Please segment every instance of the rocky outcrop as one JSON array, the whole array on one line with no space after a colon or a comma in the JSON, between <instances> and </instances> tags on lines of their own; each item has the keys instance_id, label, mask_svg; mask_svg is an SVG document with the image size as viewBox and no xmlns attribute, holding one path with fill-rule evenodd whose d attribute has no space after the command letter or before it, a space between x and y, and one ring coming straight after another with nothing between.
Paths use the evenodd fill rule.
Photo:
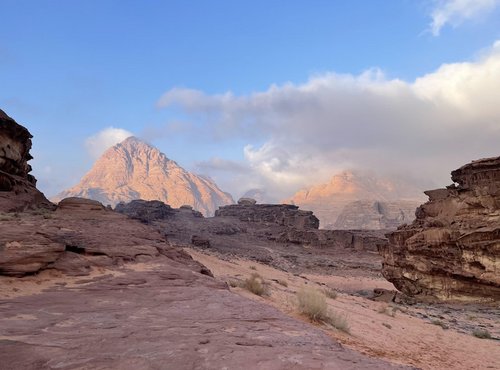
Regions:
<instances>
[{"instance_id":1,"label":"rocky outcrop","mask_svg":"<svg viewBox=\"0 0 500 370\"><path fill-rule=\"evenodd\" d=\"M403 226L388 235L390 244L380 249L384 260L382 274L401 291L407 294L424 298L428 297L444 300L478 301L487 300L500 300L500 157L474 161L452 172L452 180L456 183L444 189L440 189L424 192L429 197L429 201L418 208L416 213L417 219L410 225Z\"/></svg>"},{"instance_id":2,"label":"rocky outcrop","mask_svg":"<svg viewBox=\"0 0 500 370\"><path fill-rule=\"evenodd\" d=\"M115 211L126 215L134 219L140 220L145 223L150 223L159 220L168 220L180 215L181 214L185 216L192 217L202 218L203 216L200 212L193 210L192 207L184 205L177 209L171 207L163 202L154 200L152 201L138 200L134 200L126 204L122 202L115 207Z\"/></svg>"},{"instance_id":3,"label":"rocky outcrop","mask_svg":"<svg viewBox=\"0 0 500 370\"><path fill-rule=\"evenodd\" d=\"M235 256L252 259L281 269L298 273L305 272L334 272L339 269L357 269L362 266L372 271L379 271L381 259L377 252L378 248L388 242L380 230L330 230L318 229L318 221L311 212L297 210L297 206L281 205L236 205L221 207L216 216L208 218L197 217L188 209L174 209L159 202L151 201L134 201L130 204L117 205L117 210L154 227L168 239L172 244L210 250L218 255ZM140 212L136 211L139 205Z\"/></svg>"},{"instance_id":4,"label":"rocky outcrop","mask_svg":"<svg viewBox=\"0 0 500 370\"><path fill-rule=\"evenodd\" d=\"M134 137L130 137L122 142L108 149L96 162L92 168L81 180L79 184L57 195L53 200L57 201L69 197L82 197L96 200L106 205L114 206L121 202L129 202L136 199L153 200L159 200L176 208L187 204L206 215L212 215L219 206L234 203L231 195L220 190L213 180L189 172L167 157L156 148Z\"/></svg>"},{"instance_id":5,"label":"rocky outcrop","mask_svg":"<svg viewBox=\"0 0 500 370\"><path fill-rule=\"evenodd\" d=\"M298 206L286 204L257 204L245 201L240 204L220 207L215 213L215 217L235 217L241 221L250 222L265 222L274 223L283 226L292 227L300 229L317 229L319 226L319 221L312 211L300 211Z\"/></svg>"},{"instance_id":6,"label":"rocky outcrop","mask_svg":"<svg viewBox=\"0 0 500 370\"><path fill-rule=\"evenodd\" d=\"M45 198L43 194L36 189L36 180L30 173L32 168L27 162L32 159L30 152L32 143L31 140L32 136L26 128L18 124L4 112L0 109L0 211L5 212L10 212L21 211L25 209L43 207L48 208L52 207L49 201Z\"/></svg>"}]
</instances>

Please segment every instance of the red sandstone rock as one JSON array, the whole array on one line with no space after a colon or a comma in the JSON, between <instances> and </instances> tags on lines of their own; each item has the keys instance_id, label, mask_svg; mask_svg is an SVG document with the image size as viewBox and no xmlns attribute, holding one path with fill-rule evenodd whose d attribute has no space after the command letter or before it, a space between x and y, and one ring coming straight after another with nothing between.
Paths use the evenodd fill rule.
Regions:
<instances>
[{"instance_id":1,"label":"red sandstone rock","mask_svg":"<svg viewBox=\"0 0 500 370\"><path fill-rule=\"evenodd\" d=\"M4 112L0 109L0 212L11 212L20 211L30 208L52 208L51 203L47 200L43 194L36 189L36 180L33 176L29 174L31 167L28 162L32 157L30 154L32 136L26 128L18 124Z\"/></svg>"},{"instance_id":2,"label":"red sandstone rock","mask_svg":"<svg viewBox=\"0 0 500 370\"><path fill-rule=\"evenodd\" d=\"M459 184L450 187L425 192L429 197L429 201L418 208L416 213L417 219L410 225L401 227L396 231L388 235L390 244L380 248L384 260L383 267L383 275L404 293L424 298L428 297L444 300L478 301L489 300L500 300L500 221L500 157L474 161L452 172L452 180Z\"/></svg>"}]
</instances>

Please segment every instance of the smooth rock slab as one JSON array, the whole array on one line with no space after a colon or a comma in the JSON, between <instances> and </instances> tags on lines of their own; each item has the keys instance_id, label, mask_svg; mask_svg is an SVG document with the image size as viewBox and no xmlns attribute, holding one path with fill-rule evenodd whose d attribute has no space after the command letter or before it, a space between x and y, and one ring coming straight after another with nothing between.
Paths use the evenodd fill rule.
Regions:
<instances>
[{"instance_id":1,"label":"smooth rock slab","mask_svg":"<svg viewBox=\"0 0 500 370\"><path fill-rule=\"evenodd\" d=\"M103 277L92 283L73 288L55 287L36 295L0 300L0 363L2 369L221 369L375 369L402 368L379 360L373 359L344 348L313 326L290 318L271 307L233 294L221 283L211 278L175 265L164 256L164 261L152 271L120 270L126 274L118 277Z\"/></svg>"}]
</instances>

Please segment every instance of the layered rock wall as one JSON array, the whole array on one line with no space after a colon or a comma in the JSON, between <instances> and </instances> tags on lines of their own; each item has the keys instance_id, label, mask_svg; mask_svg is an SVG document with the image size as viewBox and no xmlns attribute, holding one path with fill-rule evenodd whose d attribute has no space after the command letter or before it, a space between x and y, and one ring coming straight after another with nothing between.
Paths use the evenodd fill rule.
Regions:
<instances>
[{"instance_id":1,"label":"layered rock wall","mask_svg":"<svg viewBox=\"0 0 500 370\"><path fill-rule=\"evenodd\" d=\"M28 208L47 207L52 206L40 191L36 190L36 179L30 174L31 166L27 163L32 157L30 154L32 136L26 128L18 124L4 112L0 109L0 212L20 211Z\"/></svg>"},{"instance_id":2,"label":"layered rock wall","mask_svg":"<svg viewBox=\"0 0 500 370\"><path fill-rule=\"evenodd\" d=\"M235 217L241 221L248 222L266 222L278 224L278 225L292 227L300 229L317 229L319 226L319 219L310 211L301 211L298 206L285 204L250 204L244 203L242 204L231 205L220 207L215 213L215 217Z\"/></svg>"},{"instance_id":3,"label":"layered rock wall","mask_svg":"<svg viewBox=\"0 0 500 370\"><path fill-rule=\"evenodd\" d=\"M430 200L418 208L416 214L417 219L410 225L406 225L387 235L389 239L389 244L379 249L384 259L383 268L383 275L403 292L413 296L437 298L443 300L477 301L486 300L500 300L500 157L474 161L452 172L452 180L456 183L444 189L438 189L425 192Z\"/></svg>"}]
</instances>

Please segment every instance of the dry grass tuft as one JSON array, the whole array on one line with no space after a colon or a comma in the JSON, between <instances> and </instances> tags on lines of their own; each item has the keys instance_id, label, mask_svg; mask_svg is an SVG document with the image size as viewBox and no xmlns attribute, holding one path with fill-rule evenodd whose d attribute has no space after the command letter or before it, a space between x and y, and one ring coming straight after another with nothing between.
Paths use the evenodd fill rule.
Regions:
<instances>
[{"instance_id":1,"label":"dry grass tuft","mask_svg":"<svg viewBox=\"0 0 500 370\"><path fill-rule=\"evenodd\" d=\"M338 294L337 293L334 289L328 288L327 288L323 290L323 291L326 297L332 299L336 299Z\"/></svg>"},{"instance_id":2,"label":"dry grass tuft","mask_svg":"<svg viewBox=\"0 0 500 370\"><path fill-rule=\"evenodd\" d=\"M350 329L345 315L338 314L328 309L325 295L319 291L312 288L301 289L297 294L298 306L298 310L312 321L315 322L322 323L333 326L339 330L349 333Z\"/></svg>"},{"instance_id":3,"label":"dry grass tuft","mask_svg":"<svg viewBox=\"0 0 500 370\"><path fill-rule=\"evenodd\" d=\"M256 273L252 273L252 275L243 282L241 287L259 296L263 296L268 294L268 289L267 285L264 280L260 275Z\"/></svg>"}]
</instances>

